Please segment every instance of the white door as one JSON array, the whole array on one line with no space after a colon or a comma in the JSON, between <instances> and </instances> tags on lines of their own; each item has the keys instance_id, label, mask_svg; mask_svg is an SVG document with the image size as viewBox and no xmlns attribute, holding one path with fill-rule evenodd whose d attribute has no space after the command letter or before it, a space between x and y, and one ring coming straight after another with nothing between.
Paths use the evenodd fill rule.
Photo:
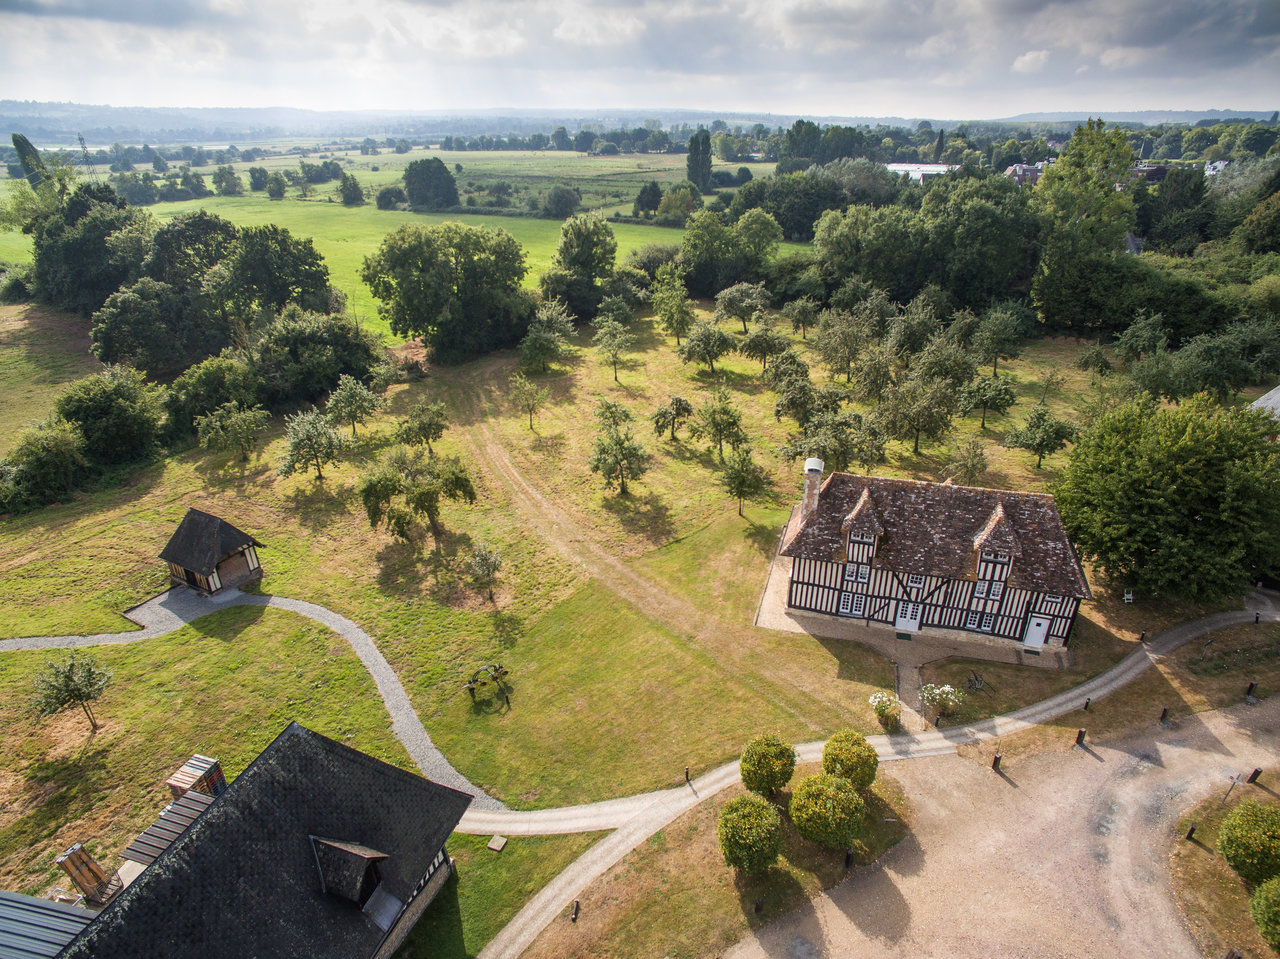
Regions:
<instances>
[{"instance_id":1,"label":"white door","mask_svg":"<svg viewBox=\"0 0 1280 959\"><path fill-rule=\"evenodd\" d=\"M895 621L895 629L900 631L913 632L918 631L920 622L922 608L921 604L899 601Z\"/></svg>"},{"instance_id":2,"label":"white door","mask_svg":"<svg viewBox=\"0 0 1280 959\"><path fill-rule=\"evenodd\" d=\"M1037 649L1044 647L1050 621L1048 617L1038 616L1033 615L1030 619L1024 637L1024 643L1027 647Z\"/></svg>"}]
</instances>

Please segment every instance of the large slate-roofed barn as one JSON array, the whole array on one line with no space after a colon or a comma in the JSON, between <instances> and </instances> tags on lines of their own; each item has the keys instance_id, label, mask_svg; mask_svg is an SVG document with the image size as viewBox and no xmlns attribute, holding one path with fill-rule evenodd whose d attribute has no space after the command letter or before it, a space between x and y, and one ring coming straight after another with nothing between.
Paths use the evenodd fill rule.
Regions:
<instances>
[{"instance_id":1,"label":"large slate-roofed barn","mask_svg":"<svg viewBox=\"0 0 1280 959\"><path fill-rule=\"evenodd\" d=\"M172 580L211 594L223 589L241 585L263 575L256 549L262 546L255 538L216 516L194 509L189 509L159 557L168 563Z\"/></svg>"},{"instance_id":2,"label":"large slate-roofed barn","mask_svg":"<svg viewBox=\"0 0 1280 959\"><path fill-rule=\"evenodd\" d=\"M834 473L822 484L822 460L806 461L805 493L799 512L788 528L782 554L793 559L787 607L893 625L897 631L912 633L924 628L966 631L1022 642L1028 649L1066 645L1081 600L1091 598L1087 582L1051 496L935 483Z\"/></svg>"},{"instance_id":3,"label":"large slate-roofed barn","mask_svg":"<svg viewBox=\"0 0 1280 959\"><path fill-rule=\"evenodd\" d=\"M445 845L472 797L395 767L292 723L58 955L63 959L135 959L139 957L199 956L203 959L362 959L390 957L453 872Z\"/></svg>"}]
</instances>

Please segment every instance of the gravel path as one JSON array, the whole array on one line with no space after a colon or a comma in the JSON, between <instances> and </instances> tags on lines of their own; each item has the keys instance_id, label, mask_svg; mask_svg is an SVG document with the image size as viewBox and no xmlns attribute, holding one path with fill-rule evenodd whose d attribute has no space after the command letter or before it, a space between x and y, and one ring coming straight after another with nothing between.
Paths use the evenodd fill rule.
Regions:
<instances>
[{"instance_id":1,"label":"gravel path","mask_svg":"<svg viewBox=\"0 0 1280 959\"><path fill-rule=\"evenodd\" d=\"M473 795L472 810L504 811L505 805L485 793L460 774L433 743L422 724L394 670L381 654L372 638L353 621L319 605L276 596L249 594L236 590L228 590L209 598L179 585L127 611L124 615L143 627L136 631L99 634L35 637L0 640L0 651L75 648L108 644L132 643L165 635L205 615L231 606L259 606L283 609L319 622L345 639L368 671L391 717L393 731L427 779Z\"/></svg>"},{"instance_id":2,"label":"gravel path","mask_svg":"<svg viewBox=\"0 0 1280 959\"><path fill-rule=\"evenodd\" d=\"M1178 815L1206 796L1225 793L1231 775L1280 762L1280 696L1258 705L1192 716L1165 730L1157 726L1111 746L1039 755L995 774L987 766L953 757L939 757L894 768L915 808L910 836L872 866L858 869L839 887L748 937L725 954L725 959L838 956L985 959L992 956L1080 959L1109 955L1155 959L1198 959L1201 955L1175 905L1166 862ZM1259 787L1241 787L1259 793L1269 789L1264 777Z\"/></svg>"}]
</instances>

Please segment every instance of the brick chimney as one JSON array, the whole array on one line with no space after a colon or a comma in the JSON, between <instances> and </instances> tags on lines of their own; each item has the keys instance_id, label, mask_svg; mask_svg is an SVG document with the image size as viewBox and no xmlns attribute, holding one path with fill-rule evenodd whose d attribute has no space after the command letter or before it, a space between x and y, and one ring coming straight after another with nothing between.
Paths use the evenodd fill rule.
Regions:
<instances>
[{"instance_id":1,"label":"brick chimney","mask_svg":"<svg viewBox=\"0 0 1280 959\"><path fill-rule=\"evenodd\" d=\"M803 522L816 509L818 504L824 466L823 460L816 458L808 458L805 462L805 482L801 508L800 520Z\"/></svg>"}]
</instances>

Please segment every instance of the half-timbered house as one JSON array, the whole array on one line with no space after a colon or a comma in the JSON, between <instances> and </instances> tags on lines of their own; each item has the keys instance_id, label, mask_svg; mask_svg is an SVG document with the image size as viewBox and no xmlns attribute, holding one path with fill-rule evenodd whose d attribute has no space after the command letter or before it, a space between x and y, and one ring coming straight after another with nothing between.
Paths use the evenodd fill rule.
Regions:
<instances>
[{"instance_id":1,"label":"half-timbered house","mask_svg":"<svg viewBox=\"0 0 1280 959\"><path fill-rule=\"evenodd\" d=\"M787 601L788 607L884 624L906 634L924 629L953 630L1020 642L1030 649L1067 645L1080 602L1091 597L1087 582L1051 496L908 480L833 473L822 483L822 460L807 460L803 500L786 533L782 553L793 559Z\"/></svg>"},{"instance_id":2,"label":"half-timbered house","mask_svg":"<svg viewBox=\"0 0 1280 959\"><path fill-rule=\"evenodd\" d=\"M211 594L261 577L262 571L257 551L262 545L255 538L216 516L191 508L186 514L159 557L167 563L172 580Z\"/></svg>"}]
</instances>

